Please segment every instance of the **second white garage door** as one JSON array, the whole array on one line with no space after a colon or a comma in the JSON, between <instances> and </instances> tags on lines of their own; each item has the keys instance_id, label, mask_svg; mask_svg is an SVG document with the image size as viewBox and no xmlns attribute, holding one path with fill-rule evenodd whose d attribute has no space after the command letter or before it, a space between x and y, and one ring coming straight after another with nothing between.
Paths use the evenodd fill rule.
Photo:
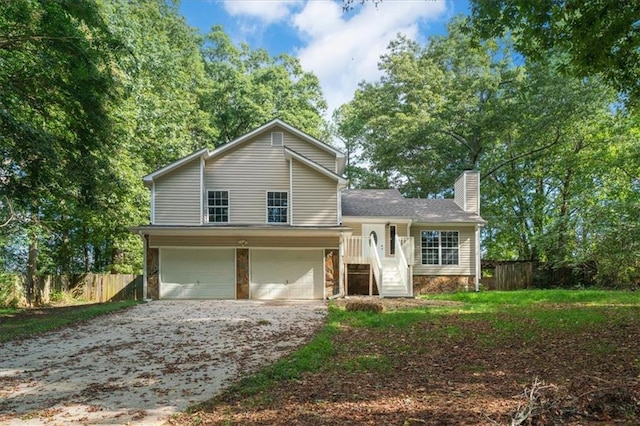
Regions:
<instances>
[{"instance_id":1,"label":"second white garage door","mask_svg":"<svg viewBox=\"0 0 640 426\"><path fill-rule=\"evenodd\" d=\"M324 295L324 263L322 250L263 250L255 249L250 251L251 273L250 296L254 299L322 299Z\"/></svg>"},{"instance_id":2,"label":"second white garage door","mask_svg":"<svg viewBox=\"0 0 640 426\"><path fill-rule=\"evenodd\" d=\"M160 297L164 299L235 299L235 249L202 249L180 248L160 248Z\"/></svg>"}]
</instances>

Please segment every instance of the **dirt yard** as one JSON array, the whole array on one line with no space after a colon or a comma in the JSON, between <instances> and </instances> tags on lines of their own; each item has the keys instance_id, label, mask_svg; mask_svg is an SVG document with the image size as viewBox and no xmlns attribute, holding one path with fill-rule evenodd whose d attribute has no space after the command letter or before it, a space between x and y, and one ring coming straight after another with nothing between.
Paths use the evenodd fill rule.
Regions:
<instances>
[{"instance_id":1,"label":"dirt yard","mask_svg":"<svg viewBox=\"0 0 640 426\"><path fill-rule=\"evenodd\" d=\"M247 375L283 356L310 339L323 324L327 310L324 302L284 302L187 300L181 301L156 301L139 305L37 336L0 344L0 424L20 425L119 424L143 425L162 424L172 414L211 397L237 378ZM77 307L33 310L20 315L54 315L62 310L81 309Z\"/></svg>"},{"instance_id":2,"label":"dirt yard","mask_svg":"<svg viewBox=\"0 0 640 426\"><path fill-rule=\"evenodd\" d=\"M530 320L516 312L508 314L492 314L425 316L404 327L345 327L332 339L335 350L331 365L319 371L305 373L296 380L281 383L271 390L251 396L228 392L193 412L172 418L171 425L209 424L284 425L500 425L520 424L549 425L562 424L577 425L640 424L640 310L625 311L632 321L625 324L614 308L604 308L593 315L602 315L602 321L581 329L561 326L529 333ZM403 307L439 305L453 303L400 299L384 299L386 312ZM564 306L552 306L551 314L561 318Z\"/></svg>"}]
</instances>

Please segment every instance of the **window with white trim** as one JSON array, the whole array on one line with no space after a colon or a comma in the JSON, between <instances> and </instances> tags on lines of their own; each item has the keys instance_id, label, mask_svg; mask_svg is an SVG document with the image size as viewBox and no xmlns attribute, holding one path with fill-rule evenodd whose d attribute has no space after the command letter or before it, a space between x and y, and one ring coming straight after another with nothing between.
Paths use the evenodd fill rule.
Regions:
<instances>
[{"instance_id":1,"label":"window with white trim","mask_svg":"<svg viewBox=\"0 0 640 426\"><path fill-rule=\"evenodd\" d=\"M273 192L269 191L271 192L267 192L267 223L288 223L288 192Z\"/></svg>"},{"instance_id":2,"label":"window with white trim","mask_svg":"<svg viewBox=\"0 0 640 426\"><path fill-rule=\"evenodd\" d=\"M283 133L281 132L272 132L271 135L271 145L274 146L283 146Z\"/></svg>"},{"instance_id":3,"label":"window with white trim","mask_svg":"<svg viewBox=\"0 0 640 426\"><path fill-rule=\"evenodd\" d=\"M459 265L459 235L458 231L444 231L422 230L421 235L422 265Z\"/></svg>"},{"instance_id":4,"label":"window with white trim","mask_svg":"<svg viewBox=\"0 0 640 426\"><path fill-rule=\"evenodd\" d=\"M229 223L229 192L227 191L212 190L208 192L208 223Z\"/></svg>"}]
</instances>

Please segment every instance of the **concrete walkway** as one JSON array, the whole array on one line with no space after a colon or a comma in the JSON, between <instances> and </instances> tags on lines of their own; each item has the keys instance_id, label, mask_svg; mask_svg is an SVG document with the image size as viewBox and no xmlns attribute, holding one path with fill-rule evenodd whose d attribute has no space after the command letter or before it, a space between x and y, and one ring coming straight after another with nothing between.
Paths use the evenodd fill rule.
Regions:
<instances>
[{"instance_id":1,"label":"concrete walkway","mask_svg":"<svg viewBox=\"0 0 640 426\"><path fill-rule=\"evenodd\" d=\"M325 302L197 301L154 301L77 325L22 341L0 344L0 424L34 425L77 424L161 424L173 413L212 397L240 376L248 374L287 354L307 340L323 324L327 311Z\"/></svg>"}]
</instances>

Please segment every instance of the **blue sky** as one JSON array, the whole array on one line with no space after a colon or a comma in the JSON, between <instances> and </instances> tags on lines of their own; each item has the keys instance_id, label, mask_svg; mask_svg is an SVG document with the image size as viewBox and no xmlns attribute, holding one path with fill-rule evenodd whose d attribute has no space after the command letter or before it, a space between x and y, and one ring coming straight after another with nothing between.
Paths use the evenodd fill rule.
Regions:
<instances>
[{"instance_id":1,"label":"blue sky","mask_svg":"<svg viewBox=\"0 0 640 426\"><path fill-rule=\"evenodd\" d=\"M199 28L204 35L212 26L220 24L236 44L245 42L252 48L264 48L273 56L284 53L297 57L305 70L313 72L320 80L324 95L329 105L329 112L350 100L359 81L376 81L380 76L377 65L389 42L400 33L423 44L432 34L444 34L447 22L455 15L470 13L468 0L384 0L376 6L371 2L356 6L353 11L345 14L342 9L342 1L317 0L181 0L180 10L189 25Z\"/></svg>"}]
</instances>

